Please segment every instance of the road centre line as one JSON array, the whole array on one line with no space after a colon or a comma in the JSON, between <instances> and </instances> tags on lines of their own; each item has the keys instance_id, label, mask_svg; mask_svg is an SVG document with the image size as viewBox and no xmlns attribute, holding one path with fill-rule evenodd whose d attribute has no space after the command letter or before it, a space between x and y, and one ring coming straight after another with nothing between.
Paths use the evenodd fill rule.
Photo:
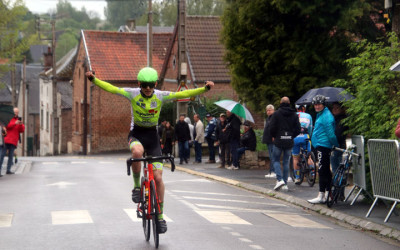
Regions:
<instances>
[{"instance_id":1,"label":"road centre line","mask_svg":"<svg viewBox=\"0 0 400 250\"><path fill-rule=\"evenodd\" d=\"M224 193L206 192L190 191L178 190L169 190L175 193L185 193L202 194L212 195L227 196L245 197L250 198L257 198L262 199L266 197L261 196L246 195L242 195L232 194Z\"/></svg>"},{"instance_id":2,"label":"road centre line","mask_svg":"<svg viewBox=\"0 0 400 250\"><path fill-rule=\"evenodd\" d=\"M248 243L254 242L250 240L251 239L243 238L239 238L240 241Z\"/></svg>"},{"instance_id":3,"label":"road centre line","mask_svg":"<svg viewBox=\"0 0 400 250\"><path fill-rule=\"evenodd\" d=\"M251 248L256 249L265 249L261 246L257 245L249 245Z\"/></svg>"},{"instance_id":4,"label":"road centre line","mask_svg":"<svg viewBox=\"0 0 400 250\"><path fill-rule=\"evenodd\" d=\"M240 203L244 203L248 204L249 202L249 201L239 200L221 199L216 198L200 197L187 196L183 196L183 198L187 199L196 200L201 200L214 201L229 202ZM256 202L250 202L252 204L259 204L271 206L287 207L287 205L281 204L272 203Z\"/></svg>"}]
</instances>

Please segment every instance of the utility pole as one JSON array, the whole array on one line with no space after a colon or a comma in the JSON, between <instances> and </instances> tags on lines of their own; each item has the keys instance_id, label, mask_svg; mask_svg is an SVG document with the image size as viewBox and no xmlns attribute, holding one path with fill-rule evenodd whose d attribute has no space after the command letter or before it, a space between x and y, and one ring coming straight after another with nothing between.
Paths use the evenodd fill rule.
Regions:
<instances>
[{"instance_id":1,"label":"utility pole","mask_svg":"<svg viewBox=\"0 0 400 250\"><path fill-rule=\"evenodd\" d=\"M51 20L52 30L52 76L53 74L52 81L52 86L53 90L52 93L53 99L52 97L53 109L53 129L52 133L53 139L53 155L54 155L58 154L59 134L59 122L57 104L57 76L56 55L55 51L56 47L56 43L55 24L55 20Z\"/></svg>"},{"instance_id":2,"label":"utility pole","mask_svg":"<svg viewBox=\"0 0 400 250\"><path fill-rule=\"evenodd\" d=\"M187 84L187 72L186 51L186 38L185 31L186 9L186 0L178 0L178 56L178 85L180 84L182 87ZM179 115L187 112L187 102L177 102L177 118L179 118Z\"/></svg>"},{"instance_id":3,"label":"utility pole","mask_svg":"<svg viewBox=\"0 0 400 250\"><path fill-rule=\"evenodd\" d=\"M149 0L149 4L148 21L148 35L147 33L148 39L148 47L147 45L148 53L147 52L148 59L148 67L152 67L152 59L153 41L153 35L152 28L153 24L152 7L152 0Z\"/></svg>"},{"instance_id":4,"label":"utility pole","mask_svg":"<svg viewBox=\"0 0 400 250\"><path fill-rule=\"evenodd\" d=\"M392 31L396 33L398 36L400 33L400 1L398 0L393 0L392 5L393 10L392 25Z\"/></svg>"},{"instance_id":5,"label":"utility pole","mask_svg":"<svg viewBox=\"0 0 400 250\"><path fill-rule=\"evenodd\" d=\"M23 70L22 89L22 102L23 100L22 109L22 123L26 125L27 118L26 117L27 114L26 109L26 56L24 56L23 66ZM22 156L25 156L25 134L26 133L22 134Z\"/></svg>"}]
</instances>

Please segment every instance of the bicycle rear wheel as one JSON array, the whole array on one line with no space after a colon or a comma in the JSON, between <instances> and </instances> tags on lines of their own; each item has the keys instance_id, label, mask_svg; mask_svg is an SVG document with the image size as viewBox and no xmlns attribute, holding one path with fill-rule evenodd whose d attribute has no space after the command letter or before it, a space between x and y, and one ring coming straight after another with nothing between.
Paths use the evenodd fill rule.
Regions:
<instances>
[{"instance_id":1,"label":"bicycle rear wheel","mask_svg":"<svg viewBox=\"0 0 400 250\"><path fill-rule=\"evenodd\" d=\"M308 171L307 170L306 175L307 181L310 187L311 187L315 184L317 172L317 166L315 157L313 152L310 152L308 155L306 163L307 165L306 167ZM308 163L308 158L311 158L312 164L312 166L311 167Z\"/></svg>"},{"instance_id":2,"label":"bicycle rear wheel","mask_svg":"<svg viewBox=\"0 0 400 250\"><path fill-rule=\"evenodd\" d=\"M139 208L140 206L142 213L142 225L146 241L149 241L150 237L150 220L147 213L149 197L148 196L148 190L146 195L145 180L145 179L143 176L141 179L141 196ZM147 199L147 203L146 201Z\"/></svg>"},{"instance_id":3,"label":"bicycle rear wheel","mask_svg":"<svg viewBox=\"0 0 400 250\"><path fill-rule=\"evenodd\" d=\"M158 216L160 212L159 209L159 205L157 200L155 184L154 181L151 181L150 183L150 187L151 193L150 191L151 205L152 224L153 228L153 236L156 249L159 245L159 229Z\"/></svg>"}]
</instances>

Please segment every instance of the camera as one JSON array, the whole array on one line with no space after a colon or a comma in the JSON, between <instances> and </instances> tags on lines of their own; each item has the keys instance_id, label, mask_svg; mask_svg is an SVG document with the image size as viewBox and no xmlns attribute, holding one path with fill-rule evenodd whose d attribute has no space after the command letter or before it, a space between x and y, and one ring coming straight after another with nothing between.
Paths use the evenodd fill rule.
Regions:
<instances>
[{"instance_id":1,"label":"camera","mask_svg":"<svg viewBox=\"0 0 400 250\"><path fill-rule=\"evenodd\" d=\"M22 117L18 117L18 120L21 121L22 119Z\"/></svg>"}]
</instances>

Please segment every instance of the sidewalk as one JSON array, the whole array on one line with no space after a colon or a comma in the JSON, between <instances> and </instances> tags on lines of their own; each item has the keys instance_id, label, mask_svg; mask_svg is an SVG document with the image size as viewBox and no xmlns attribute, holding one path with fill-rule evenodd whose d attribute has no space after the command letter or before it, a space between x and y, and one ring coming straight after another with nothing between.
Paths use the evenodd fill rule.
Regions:
<instances>
[{"instance_id":1,"label":"sidewalk","mask_svg":"<svg viewBox=\"0 0 400 250\"><path fill-rule=\"evenodd\" d=\"M342 202L333 205L330 209L324 204L320 204L314 205L307 202L308 199L316 198L318 191L318 182L313 187L309 187L308 182L304 182L299 186L290 181L288 184L289 191L274 191L273 189L276 183L276 179L270 178L265 178L265 174L267 174L267 170L250 170L246 169L234 170L230 170L218 168L219 164L204 164L208 160L203 157L203 163L199 164L192 164L193 160L189 161L189 164L179 164L175 161L177 170L204 177L257 192L269 195L296 205L319 213L347 223L353 226L373 232L385 237L400 240L400 216L397 216L393 213L388 222L384 224L384 219L391 208L381 204L377 204L368 218L365 217L371 205L363 202L362 194L355 203L351 207L350 204L354 196L352 195L346 203ZM345 194L347 194L352 187L348 187Z\"/></svg>"}]
</instances>

